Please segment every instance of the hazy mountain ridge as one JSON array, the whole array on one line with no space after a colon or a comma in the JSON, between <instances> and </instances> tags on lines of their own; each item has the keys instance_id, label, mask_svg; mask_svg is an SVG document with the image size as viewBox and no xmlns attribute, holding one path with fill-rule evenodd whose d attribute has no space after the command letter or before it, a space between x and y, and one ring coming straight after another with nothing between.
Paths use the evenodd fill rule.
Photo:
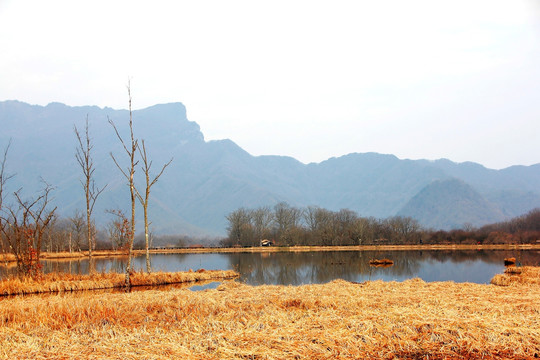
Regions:
<instances>
[{"instance_id":1,"label":"hazy mountain ridge","mask_svg":"<svg viewBox=\"0 0 540 360\"><path fill-rule=\"evenodd\" d=\"M442 222L422 216L423 209L447 198L445 192L455 189L471 211L480 211L486 214L470 215L466 222L477 225L519 215L540 206L540 165L511 167L501 170L493 170L474 163L457 164L447 160L401 160L394 156L373 153L359 154L355 153L317 163L304 164L290 157L272 156L252 156L230 140L205 141L199 125L187 119L185 107L179 102L154 106L133 112L135 136L144 140L155 172L173 156L173 162L152 190L151 217L155 232L197 235L209 234L224 235L226 226L225 214L240 207L256 207L286 201L295 206L317 205L332 210L347 208L357 211L361 216L387 217L398 214L418 217L426 225L437 227L463 224L458 211L449 204L439 204ZM121 164L126 164L125 154L108 120L112 118L122 135L127 137L129 111L91 106L71 107L56 102L43 107L15 101L0 102L0 145L1 149L13 138L7 165L9 173L17 174L10 184L12 191L21 187L28 196L38 189L40 176L56 187L55 199L61 215L68 216L84 206L83 194L79 180L82 176L74 156L76 141L73 131L74 123L82 131L87 115L94 144L93 153L97 186L109 185L96 205L95 216L99 223L105 223L108 218L104 209L129 208L128 189L108 153L113 152ZM461 186L457 186L452 179L459 179Z\"/></svg>"}]
</instances>

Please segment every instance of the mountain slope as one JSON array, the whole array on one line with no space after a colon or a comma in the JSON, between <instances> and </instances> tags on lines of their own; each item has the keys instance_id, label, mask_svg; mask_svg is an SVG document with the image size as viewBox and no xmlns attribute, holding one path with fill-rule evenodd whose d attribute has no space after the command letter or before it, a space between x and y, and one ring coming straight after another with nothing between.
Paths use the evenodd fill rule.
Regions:
<instances>
[{"instance_id":1,"label":"mountain slope","mask_svg":"<svg viewBox=\"0 0 540 360\"><path fill-rule=\"evenodd\" d=\"M514 167L497 171L472 163L457 164L447 160L401 160L392 155L383 155L374 153L352 154L306 165L290 157L274 156L252 156L230 140L206 141L198 125L187 119L185 106L179 103L157 105L133 112L135 137L144 140L155 172L173 156L173 161L152 189L150 211L153 231L157 233L199 235L225 235L226 223L225 215L240 207L256 207L286 201L294 206L316 205L333 210L348 208L364 216L386 217L397 214L414 197L432 183L457 178L472 188L476 194L456 187L462 196L470 196L474 204L478 194L497 209L486 212L483 206L470 207L486 214L477 218L476 226L485 221L498 221L502 215L506 217L516 216L540 205L540 164L526 167ZM87 116L94 145L93 154L97 186L109 185L96 204L94 213L97 223L103 225L109 220L106 209L129 209L129 191L123 178L111 159L112 152L123 166L128 165L122 148L108 120L114 121L121 135L127 137L129 114L126 110L103 109L94 106L70 107L56 102L42 107L15 101L0 102L0 150L12 139L7 166L8 172L17 174L9 184L9 192L21 188L26 197L35 194L41 186L40 177L55 187L54 200L60 216L71 216L75 210L84 208L84 199L80 181L82 175L74 156L76 144L73 128L74 124L81 130ZM143 184L140 168L136 174L138 184ZM440 191L426 193L441 199ZM446 212L455 211L447 204ZM138 223L142 219L139 210Z\"/></svg>"},{"instance_id":2,"label":"mountain slope","mask_svg":"<svg viewBox=\"0 0 540 360\"><path fill-rule=\"evenodd\" d=\"M495 205L489 202L470 186L461 180L456 179L436 180L425 187L406 204L398 213L398 215L412 217L416 219L425 226L436 229L449 229L462 227L467 224L476 225L482 225L505 219L505 217L501 210Z\"/></svg>"}]
</instances>

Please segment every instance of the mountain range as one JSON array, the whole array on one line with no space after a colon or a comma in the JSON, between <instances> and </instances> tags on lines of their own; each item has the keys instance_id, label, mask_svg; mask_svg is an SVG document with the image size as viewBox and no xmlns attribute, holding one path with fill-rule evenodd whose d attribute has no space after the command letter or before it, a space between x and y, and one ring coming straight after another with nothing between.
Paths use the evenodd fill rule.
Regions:
<instances>
[{"instance_id":1,"label":"mountain range","mask_svg":"<svg viewBox=\"0 0 540 360\"><path fill-rule=\"evenodd\" d=\"M304 164L290 157L278 156L252 156L230 140L205 141L199 125L187 119L185 106L179 103L157 105L133 112L134 130L136 138L144 139L155 173L173 157L172 163L152 189L149 209L153 232L163 234L184 234L194 236L222 236L226 234L226 214L241 207L271 206L282 201L298 207L315 205L331 210L346 208L356 211L360 216L382 218L396 215L416 218L424 226L436 229L448 229L466 226L478 226L514 217L540 206L540 164L528 166L513 166L497 171L472 162L456 163L446 159L434 160L405 160L392 155L373 153L354 153L317 163ZM111 152L123 166L127 165L127 158L108 120L112 120L125 138L129 136L129 111L91 106L72 107L57 103L39 106L11 100L0 102L0 151L12 140L6 164L7 172L15 175L8 184L10 192L19 189L24 196L33 197L45 181L55 187L54 200L60 216L71 216L77 209L84 210L84 195L81 184L82 172L75 158L76 139L73 129L75 125L82 132L87 118L94 147L95 179L98 186L108 185L97 203L94 212L97 223L103 225L111 219L106 209L129 209L129 190L123 177L112 161ZM139 168L136 177L143 173ZM142 214L139 210L139 225Z\"/></svg>"}]
</instances>

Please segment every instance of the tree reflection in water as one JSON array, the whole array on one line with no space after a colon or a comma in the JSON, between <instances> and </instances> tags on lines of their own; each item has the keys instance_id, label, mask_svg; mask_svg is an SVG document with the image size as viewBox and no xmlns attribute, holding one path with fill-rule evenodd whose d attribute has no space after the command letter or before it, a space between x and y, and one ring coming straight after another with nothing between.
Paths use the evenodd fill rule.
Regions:
<instances>
[{"instance_id":1,"label":"tree reflection in water","mask_svg":"<svg viewBox=\"0 0 540 360\"><path fill-rule=\"evenodd\" d=\"M187 271L191 269L223 270L234 269L241 274L240 280L252 285L271 284L296 285L312 283L324 283L337 279L359 282L381 279L387 281L395 280L400 281L418 276L426 281L446 281L488 283L494 275L504 270L504 258L515 257L519 265L527 265L540 266L540 251L534 250L460 250L458 251L343 251L309 252L243 253L175 254L160 254L152 255L152 264L156 271ZM43 272L67 272L77 274L87 274L89 268L87 259L63 261L43 261ZM93 267L99 272L111 271L124 272L126 264L126 258L95 258ZM369 260L387 258L394 261L394 265L386 268L376 268L369 265ZM144 270L145 262L144 257L136 257L134 261L134 270L139 271ZM10 267L0 266L0 277L5 276L13 271Z\"/></svg>"},{"instance_id":2,"label":"tree reflection in water","mask_svg":"<svg viewBox=\"0 0 540 360\"><path fill-rule=\"evenodd\" d=\"M504 270L503 259L510 254L517 254L521 259L523 265L540 265L540 253L536 251L361 251L341 252L256 253L244 253L230 254L229 258L231 266L241 274L240 280L252 285L269 284L297 285L309 283L324 283L337 279L341 279L358 282L381 279L386 281L393 280L401 281L410 278L419 277L427 281L450 281L488 283L494 275ZM368 261L375 258L386 258L394 260L394 266L375 268L370 266Z\"/></svg>"}]
</instances>

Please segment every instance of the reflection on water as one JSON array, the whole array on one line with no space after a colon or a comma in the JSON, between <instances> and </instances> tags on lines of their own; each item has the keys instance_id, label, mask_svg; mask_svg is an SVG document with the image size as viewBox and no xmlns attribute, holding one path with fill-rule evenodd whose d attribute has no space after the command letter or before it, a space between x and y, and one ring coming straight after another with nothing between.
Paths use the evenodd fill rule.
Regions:
<instances>
[{"instance_id":1,"label":"reflection on water","mask_svg":"<svg viewBox=\"0 0 540 360\"><path fill-rule=\"evenodd\" d=\"M271 284L296 285L312 283L324 283L340 278L348 281L361 282L370 280L401 281L411 278L419 277L426 281L444 281L488 283L493 276L504 271L504 258L516 257L518 265L529 265L540 266L540 252L535 250L496 250L469 250L465 251L363 251L252 253L212 254L156 254L151 257L153 271L187 271L191 269L223 270L234 269L241 274L239 281L254 285ZM43 261L43 272L68 272L76 274L87 274L89 267L88 259L63 261ZM97 272L106 272L111 271L124 272L127 258L96 258L93 265ZM390 267L373 267L369 265L370 259L391 259L395 264ZM134 269L145 270L145 257L141 256L134 259ZM0 277L12 272L14 268L0 267Z\"/></svg>"},{"instance_id":2,"label":"reflection on water","mask_svg":"<svg viewBox=\"0 0 540 360\"><path fill-rule=\"evenodd\" d=\"M96 295L97 294L109 294L131 292L146 291L150 290L157 291L168 291L172 289L187 289L191 291L200 291L208 289L215 289L222 283L211 280L207 281L201 281L195 282L160 285L146 286L132 286L128 291L124 288L116 288L98 289L74 291L52 292L40 293L9 295L0 296L0 302L6 299L22 297L37 297L41 298L56 297L67 297L71 298L88 294Z\"/></svg>"}]
</instances>

